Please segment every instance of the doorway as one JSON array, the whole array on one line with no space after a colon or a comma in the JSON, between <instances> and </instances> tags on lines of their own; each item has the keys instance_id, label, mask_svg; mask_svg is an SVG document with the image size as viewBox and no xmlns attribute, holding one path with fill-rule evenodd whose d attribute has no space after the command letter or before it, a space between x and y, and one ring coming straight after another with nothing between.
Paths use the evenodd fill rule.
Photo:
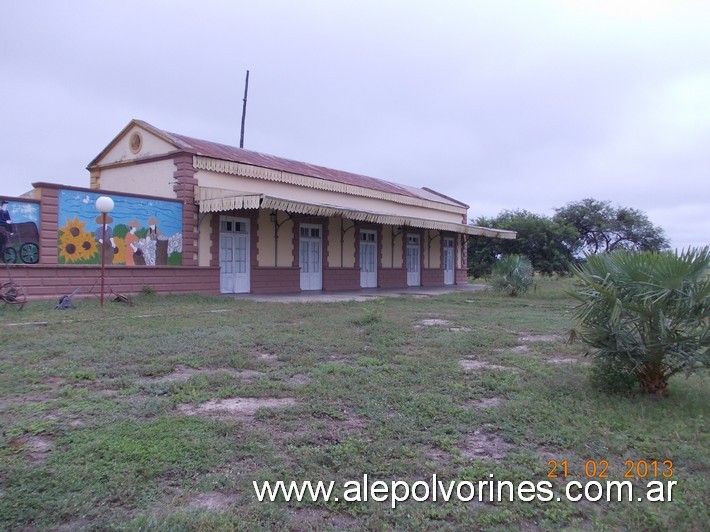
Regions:
<instances>
[{"instance_id":1,"label":"doorway","mask_svg":"<svg viewBox=\"0 0 710 532\"><path fill-rule=\"evenodd\" d=\"M372 230L360 230L360 284L362 288L377 288L377 240L376 231Z\"/></svg>"},{"instance_id":2,"label":"doorway","mask_svg":"<svg viewBox=\"0 0 710 532\"><path fill-rule=\"evenodd\" d=\"M407 234L406 257L407 279L407 286L418 286L421 284L420 277L420 265L421 261L420 254L420 235Z\"/></svg>"},{"instance_id":3,"label":"doorway","mask_svg":"<svg viewBox=\"0 0 710 532\"><path fill-rule=\"evenodd\" d=\"M250 256L249 233L249 220L225 216L221 216L220 221L220 252L220 292L225 293L250 293Z\"/></svg>"},{"instance_id":4,"label":"doorway","mask_svg":"<svg viewBox=\"0 0 710 532\"><path fill-rule=\"evenodd\" d=\"M444 250L443 260L444 262L444 283L447 285L451 285L455 284L455 255L454 238L444 238L443 240Z\"/></svg>"},{"instance_id":5,"label":"doorway","mask_svg":"<svg viewBox=\"0 0 710 532\"><path fill-rule=\"evenodd\" d=\"M301 290L322 290L322 229L320 225L304 224L300 224L299 255L300 277L300 286Z\"/></svg>"}]
</instances>

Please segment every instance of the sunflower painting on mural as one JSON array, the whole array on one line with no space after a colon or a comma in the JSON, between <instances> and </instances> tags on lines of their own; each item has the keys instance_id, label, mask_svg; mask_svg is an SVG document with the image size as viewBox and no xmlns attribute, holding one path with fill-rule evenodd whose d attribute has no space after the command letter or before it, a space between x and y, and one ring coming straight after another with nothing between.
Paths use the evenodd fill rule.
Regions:
<instances>
[{"instance_id":1,"label":"sunflower painting on mural","mask_svg":"<svg viewBox=\"0 0 710 532\"><path fill-rule=\"evenodd\" d=\"M119 195L111 195L115 205L114 209L106 218L106 235L103 234L103 219L95 210L94 203L99 194L62 188L59 193L59 221L64 220L58 231L58 260L60 264L100 264L102 247L105 241L105 258L107 264L133 266L182 265L182 207L180 203L149 198Z\"/></svg>"},{"instance_id":2,"label":"sunflower painting on mural","mask_svg":"<svg viewBox=\"0 0 710 532\"><path fill-rule=\"evenodd\" d=\"M71 220L67 219L66 225L59 230L58 237L58 250L60 263L91 263L99 251L99 244L94 234L85 230L86 222L82 222L76 216Z\"/></svg>"}]
</instances>

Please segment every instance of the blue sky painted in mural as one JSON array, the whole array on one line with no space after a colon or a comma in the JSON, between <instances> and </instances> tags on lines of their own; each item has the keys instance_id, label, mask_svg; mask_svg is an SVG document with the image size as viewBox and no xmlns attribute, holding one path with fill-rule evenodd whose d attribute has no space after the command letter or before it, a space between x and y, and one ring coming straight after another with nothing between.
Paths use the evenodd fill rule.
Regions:
<instances>
[{"instance_id":1,"label":"blue sky painted in mural","mask_svg":"<svg viewBox=\"0 0 710 532\"><path fill-rule=\"evenodd\" d=\"M8 201L8 211L10 214L11 219L13 223L33 222L39 226L39 205L35 203L26 202Z\"/></svg>"},{"instance_id":2,"label":"blue sky painted in mural","mask_svg":"<svg viewBox=\"0 0 710 532\"><path fill-rule=\"evenodd\" d=\"M141 223L141 227L147 227L149 218L154 217L158 222L157 226L162 235L171 236L182 231L182 204L175 202L163 201L152 199L145 199L126 196L114 195L110 196L114 201L114 210L110 215L113 220L113 226L120 224L127 224L135 218ZM75 217L86 222L85 231L93 232L98 226L95 220L98 214L95 204L96 199L102 194L64 189L59 192L59 227L63 226L67 223L67 219L71 220Z\"/></svg>"}]
</instances>

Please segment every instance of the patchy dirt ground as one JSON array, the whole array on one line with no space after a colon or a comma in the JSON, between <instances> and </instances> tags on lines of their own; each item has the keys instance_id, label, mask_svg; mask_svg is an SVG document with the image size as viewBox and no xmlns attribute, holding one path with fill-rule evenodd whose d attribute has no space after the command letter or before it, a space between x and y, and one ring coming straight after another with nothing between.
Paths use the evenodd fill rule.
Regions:
<instances>
[{"instance_id":1,"label":"patchy dirt ground","mask_svg":"<svg viewBox=\"0 0 710 532\"><path fill-rule=\"evenodd\" d=\"M288 529L293 531L326 530L335 530L348 529L355 526L358 522L356 519L346 515L316 508L296 508L289 510L289 516L292 522Z\"/></svg>"},{"instance_id":2,"label":"patchy dirt ground","mask_svg":"<svg viewBox=\"0 0 710 532\"><path fill-rule=\"evenodd\" d=\"M553 358L546 359L546 362L550 364L556 364L554 365L565 364L570 364L577 363L579 359L567 357L555 357Z\"/></svg>"},{"instance_id":3,"label":"patchy dirt ground","mask_svg":"<svg viewBox=\"0 0 710 532\"><path fill-rule=\"evenodd\" d=\"M279 360L277 354L273 353L264 352L256 351L252 351L251 355L257 360L264 361L274 366L281 366L285 364L285 363Z\"/></svg>"},{"instance_id":4,"label":"patchy dirt ground","mask_svg":"<svg viewBox=\"0 0 710 532\"><path fill-rule=\"evenodd\" d=\"M26 435L13 439L10 443L10 447L22 453L32 462L44 462L54 447L53 439L39 435Z\"/></svg>"},{"instance_id":5,"label":"patchy dirt ground","mask_svg":"<svg viewBox=\"0 0 710 532\"><path fill-rule=\"evenodd\" d=\"M452 456L449 452L436 448L430 448L425 451L424 455L427 459L435 463L439 469L443 468L448 467L452 460Z\"/></svg>"},{"instance_id":6,"label":"patchy dirt ground","mask_svg":"<svg viewBox=\"0 0 710 532\"><path fill-rule=\"evenodd\" d=\"M461 450L461 454L464 458L471 459L479 459L500 461L505 458L507 453L514 447L497 435L484 429L478 429L465 437Z\"/></svg>"},{"instance_id":7,"label":"patchy dirt ground","mask_svg":"<svg viewBox=\"0 0 710 532\"><path fill-rule=\"evenodd\" d=\"M266 373L252 370L248 370L238 371L231 368L212 368L198 369L187 367L179 364L172 372L162 376L156 377L145 377L137 380L136 383L140 385L149 384L160 383L177 382L187 380L193 376L198 375L212 375L221 373L225 373L242 380L251 380L263 377Z\"/></svg>"},{"instance_id":8,"label":"patchy dirt ground","mask_svg":"<svg viewBox=\"0 0 710 532\"><path fill-rule=\"evenodd\" d=\"M518 338L524 342L552 342L563 341L565 340L563 336L555 334L523 334Z\"/></svg>"},{"instance_id":9,"label":"patchy dirt ground","mask_svg":"<svg viewBox=\"0 0 710 532\"><path fill-rule=\"evenodd\" d=\"M448 320L436 318L429 318L427 319L423 319L418 322L418 325L425 327L432 326L448 326L452 324L452 322Z\"/></svg>"},{"instance_id":10,"label":"patchy dirt ground","mask_svg":"<svg viewBox=\"0 0 710 532\"><path fill-rule=\"evenodd\" d=\"M470 433L465 435L458 445L461 457L467 460L472 460L476 459L498 461L505 459L506 455L514 446L505 441L498 435L489 431L485 426ZM429 448L424 454L428 460L434 463L440 468L445 468L450 466L453 461L453 457L450 452L436 448Z\"/></svg>"},{"instance_id":11,"label":"patchy dirt ground","mask_svg":"<svg viewBox=\"0 0 710 532\"><path fill-rule=\"evenodd\" d=\"M286 381L292 387L302 387L310 385L311 380L309 376L304 374L295 374Z\"/></svg>"},{"instance_id":12,"label":"patchy dirt ground","mask_svg":"<svg viewBox=\"0 0 710 532\"><path fill-rule=\"evenodd\" d=\"M464 332L471 331L471 329L467 327L454 326L452 321L444 319L438 318L427 318L419 321L414 325L414 329L421 329L425 327L444 327L453 332Z\"/></svg>"},{"instance_id":13,"label":"patchy dirt ground","mask_svg":"<svg viewBox=\"0 0 710 532\"><path fill-rule=\"evenodd\" d=\"M299 403L293 398L237 398L217 399L208 401L199 405L181 404L177 406L177 410L186 415L225 416L233 417L237 418L242 417L253 417L259 409L266 408L286 408L295 406Z\"/></svg>"},{"instance_id":14,"label":"patchy dirt ground","mask_svg":"<svg viewBox=\"0 0 710 532\"><path fill-rule=\"evenodd\" d=\"M459 364L463 369L467 371L478 370L488 370L507 371L518 372L518 369L511 367L494 364L485 361L468 359L459 360Z\"/></svg>"},{"instance_id":15,"label":"patchy dirt ground","mask_svg":"<svg viewBox=\"0 0 710 532\"><path fill-rule=\"evenodd\" d=\"M515 353L526 353L530 352L530 347L527 345L519 345L511 348L503 349L497 351L499 352L503 352L507 351Z\"/></svg>"},{"instance_id":16,"label":"patchy dirt ground","mask_svg":"<svg viewBox=\"0 0 710 532\"><path fill-rule=\"evenodd\" d=\"M185 506L188 510L202 510L202 509L219 511L227 508L236 501L237 495L213 491L211 492L199 493L190 495L187 499Z\"/></svg>"},{"instance_id":17,"label":"patchy dirt ground","mask_svg":"<svg viewBox=\"0 0 710 532\"><path fill-rule=\"evenodd\" d=\"M467 406L478 409L495 408L499 406L503 403L504 399L497 397L489 397L483 398L470 402Z\"/></svg>"}]
</instances>

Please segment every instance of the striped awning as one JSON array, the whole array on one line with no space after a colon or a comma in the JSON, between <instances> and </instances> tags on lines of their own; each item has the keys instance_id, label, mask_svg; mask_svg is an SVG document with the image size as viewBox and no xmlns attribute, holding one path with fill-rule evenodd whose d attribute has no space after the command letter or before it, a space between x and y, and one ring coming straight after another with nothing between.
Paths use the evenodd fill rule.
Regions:
<instances>
[{"instance_id":1,"label":"striped awning","mask_svg":"<svg viewBox=\"0 0 710 532\"><path fill-rule=\"evenodd\" d=\"M284 212L327 217L338 216L353 220L388 225L447 231L464 234L506 239L516 239L516 232L449 222L354 209L342 206L310 202L298 201L262 194L258 194L208 187L195 187L195 201L199 206L200 212L204 213L229 211L235 209L265 209Z\"/></svg>"}]
</instances>

